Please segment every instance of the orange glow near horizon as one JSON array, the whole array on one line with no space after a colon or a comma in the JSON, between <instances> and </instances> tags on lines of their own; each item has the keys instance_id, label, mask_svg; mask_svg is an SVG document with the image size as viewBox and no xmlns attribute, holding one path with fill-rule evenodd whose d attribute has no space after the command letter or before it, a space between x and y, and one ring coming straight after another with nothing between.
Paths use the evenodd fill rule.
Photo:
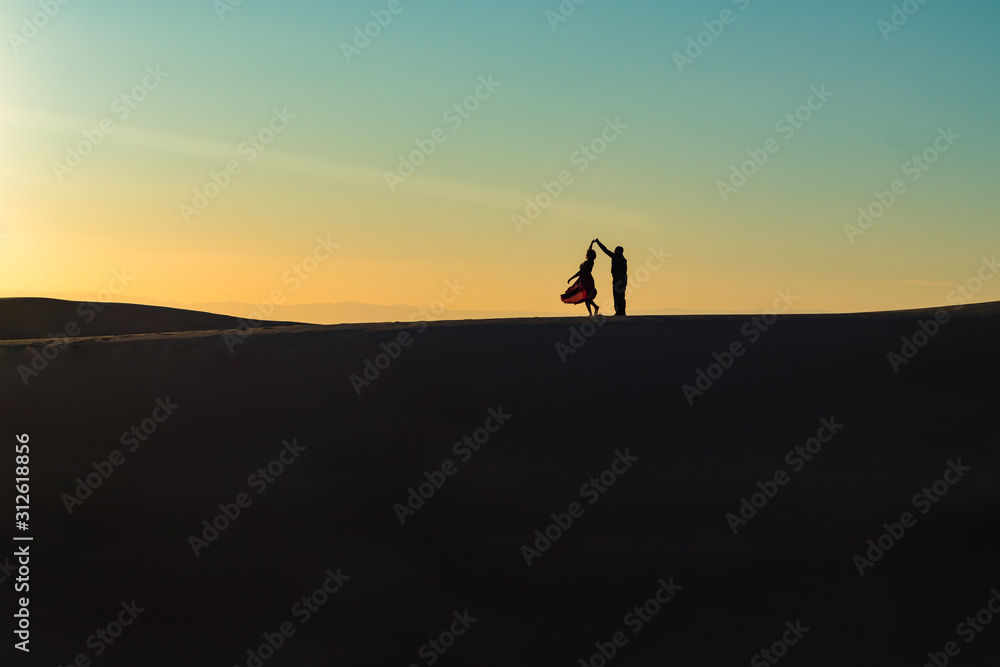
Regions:
<instances>
[{"instance_id":1,"label":"orange glow near horizon","mask_svg":"<svg viewBox=\"0 0 1000 667\"><path fill-rule=\"evenodd\" d=\"M999 250L994 230L999 207L991 193L1000 136L994 121L997 43L983 26L956 9L937 7L952 23L916 22L890 41L872 29L878 11L820 9L808 22L789 6L747 9L745 24L682 73L668 55L703 18L697 8L649 4L640 18L596 6L554 32L531 3L511 2L489 30L441 7L410 12L354 62L346 62L332 34L365 18L360 8L243 7L225 23L203 8L120 10L95 6L67 11L0 61L4 95L0 102L0 171L5 207L0 222L0 296L94 294L122 268L135 275L117 299L185 304L262 301L279 289L289 304L353 302L423 307L439 295L447 279L466 285L452 310L582 314L558 300L592 238L625 247L632 274L630 311L758 312L786 288L800 297L789 312L853 312L941 306ZM798 40L818 23L858 47L850 59L826 37L802 54ZM322 243L338 245L306 278L294 272ZM600 301L612 296L608 261L601 253L595 271ZM1000 280L989 280L974 295L975 301L1000 301ZM445 37L465 55L456 60L428 46ZM937 69L911 67L910 61L931 51L942 61ZM168 40L162 25L184 28L185 41ZM130 35L113 53L94 45ZM605 48L591 48L598 33Z\"/></svg>"}]
</instances>

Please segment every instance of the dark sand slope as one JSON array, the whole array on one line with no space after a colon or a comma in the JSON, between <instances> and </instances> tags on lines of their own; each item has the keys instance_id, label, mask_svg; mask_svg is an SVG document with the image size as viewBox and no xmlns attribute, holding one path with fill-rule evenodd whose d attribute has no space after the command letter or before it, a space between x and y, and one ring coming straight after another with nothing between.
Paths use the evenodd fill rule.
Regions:
<instances>
[{"instance_id":1,"label":"dark sand slope","mask_svg":"<svg viewBox=\"0 0 1000 667\"><path fill-rule=\"evenodd\" d=\"M44 337L80 337L235 328L239 325L239 319L232 317L172 308L101 302L75 302L45 298L0 298L0 340L30 339ZM273 325L283 323L267 323Z\"/></svg>"},{"instance_id":2,"label":"dark sand slope","mask_svg":"<svg viewBox=\"0 0 1000 667\"><path fill-rule=\"evenodd\" d=\"M745 665L788 633L785 622L809 628L780 661L782 665L920 666L950 641L958 641L960 667L998 664L1000 614L967 644L955 626L984 607L1000 583L1000 467L998 437L1000 306L984 305L962 308L897 374L886 360L934 311L852 316L789 316L752 342L742 317L663 317L609 321L562 363L555 349L583 319L489 321L402 325L277 328L252 335L230 354L219 332L173 336L138 335L76 341L25 387L16 370L33 352L25 343L0 343L5 477L10 478L14 433L29 432L32 446L32 664L69 665L82 652L97 665L246 665L248 654L286 622L296 631L264 665L428 665L434 649L423 645L451 627L462 632L435 665L578 665L619 632L626 641L608 665ZM680 390L736 340L747 349L692 406ZM358 396L349 378L405 331L413 342ZM188 539L244 492L252 502L196 558ZM116 449L125 460L70 516L62 499ZM726 518L780 470L788 474L785 485L734 535ZM574 502L583 512L528 568L521 549ZM916 521L861 577L854 559L907 511ZM456 468L403 526L394 508L449 459ZM168 398L179 407L132 451L119 438ZM145 611L109 646L89 637L133 600ZM452 444L487 424L490 409L511 415L472 457ZM810 461L786 460L786 454L816 435L823 419L843 425ZM308 617L296 604L338 570L349 579ZM305 448L267 485L247 477L273 460L292 439ZM944 477L950 461L968 468L935 503L915 506L912 497ZM681 589L653 616L625 616L672 580ZM616 451L636 458L603 494L588 485L617 459ZM3 325L23 339L46 335L15 326L6 312ZM4 609L13 609L12 580L2 581ZM477 618L466 632L453 614ZM187 324L168 322L160 330L183 331Z\"/></svg>"}]
</instances>

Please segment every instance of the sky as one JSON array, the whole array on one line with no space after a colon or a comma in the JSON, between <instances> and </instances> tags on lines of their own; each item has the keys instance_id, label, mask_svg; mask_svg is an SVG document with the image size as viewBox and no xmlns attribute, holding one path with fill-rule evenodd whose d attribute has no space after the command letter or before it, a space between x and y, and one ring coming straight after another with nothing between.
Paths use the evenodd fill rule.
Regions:
<instances>
[{"instance_id":1,"label":"sky","mask_svg":"<svg viewBox=\"0 0 1000 667\"><path fill-rule=\"evenodd\" d=\"M1000 282L976 277L1000 249L995 192L1000 45L994 34L1000 7L984 0L811 0L620 0L389 0L340 2L204 0L169 3L140 0L7 0L0 16L5 40L0 52L0 295L114 294L118 301L344 303L427 305L447 294L454 309L580 313L558 299L593 238L624 247L631 269L630 313L669 309L739 313L766 310L779 290L797 295L790 312L848 312L936 306L955 301L956 284L974 301L1000 301ZM610 261L601 254L595 269L600 302L611 295Z\"/></svg>"}]
</instances>

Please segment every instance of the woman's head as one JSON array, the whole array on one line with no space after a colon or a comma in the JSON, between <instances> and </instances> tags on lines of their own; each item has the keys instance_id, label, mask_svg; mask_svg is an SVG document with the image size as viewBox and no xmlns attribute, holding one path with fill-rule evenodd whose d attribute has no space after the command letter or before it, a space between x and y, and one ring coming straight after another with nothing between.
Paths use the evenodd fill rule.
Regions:
<instances>
[{"instance_id":1,"label":"woman's head","mask_svg":"<svg viewBox=\"0 0 1000 667\"><path fill-rule=\"evenodd\" d=\"M592 261L596 259L596 253L592 248L587 250L586 257L587 259Z\"/></svg>"}]
</instances>

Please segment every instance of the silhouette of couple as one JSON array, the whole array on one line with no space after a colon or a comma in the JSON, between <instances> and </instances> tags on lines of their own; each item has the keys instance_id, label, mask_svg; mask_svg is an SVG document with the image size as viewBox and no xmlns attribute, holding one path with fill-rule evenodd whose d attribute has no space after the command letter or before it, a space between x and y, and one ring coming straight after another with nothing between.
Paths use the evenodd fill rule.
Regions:
<instances>
[{"instance_id":1,"label":"silhouette of couple","mask_svg":"<svg viewBox=\"0 0 1000 667\"><path fill-rule=\"evenodd\" d=\"M586 261L580 265L580 270L569 278L568 282L577 279L561 297L563 303L574 304L584 303L587 307L588 314L596 316L599 312L599 308L594 301L597 291L592 273L597 255L593 248L594 242L610 257L614 299L615 316L626 316L627 261L622 246L616 247L613 253L598 239L593 239L586 253Z\"/></svg>"}]
</instances>

